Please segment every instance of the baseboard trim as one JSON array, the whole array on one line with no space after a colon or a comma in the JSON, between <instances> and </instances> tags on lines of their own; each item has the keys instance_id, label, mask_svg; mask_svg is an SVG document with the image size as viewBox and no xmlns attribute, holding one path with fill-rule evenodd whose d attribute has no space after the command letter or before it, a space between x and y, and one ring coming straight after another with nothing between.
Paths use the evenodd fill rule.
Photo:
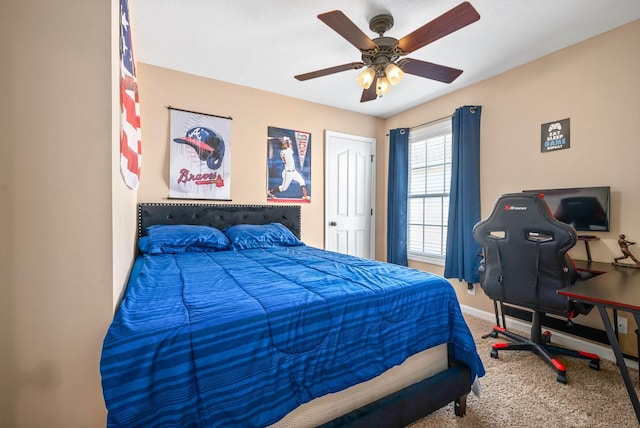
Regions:
<instances>
[{"instance_id":1,"label":"baseboard trim","mask_svg":"<svg viewBox=\"0 0 640 428\"><path fill-rule=\"evenodd\" d=\"M569 335L551 328L547 329L553 333L553 342L561 346L574 349L579 349L586 352L597 354L601 359L605 359L615 363L615 355L610 347L601 345ZM486 312L470 306L460 304L462 312L470 315L490 322L495 323L495 314L492 312ZM524 322L520 319L507 316L508 323L515 329L525 332L529 332L531 327L529 323ZM624 358L628 368L639 369L639 362Z\"/></svg>"}]
</instances>

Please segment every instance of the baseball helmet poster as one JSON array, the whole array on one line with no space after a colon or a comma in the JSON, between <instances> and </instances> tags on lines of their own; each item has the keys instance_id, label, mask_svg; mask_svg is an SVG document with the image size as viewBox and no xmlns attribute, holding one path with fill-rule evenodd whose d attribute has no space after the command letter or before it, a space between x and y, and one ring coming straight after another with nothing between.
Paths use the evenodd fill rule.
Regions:
<instances>
[{"instance_id":1,"label":"baseball helmet poster","mask_svg":"<svg viewBox=\"0 0 640 428\"><path fill-rule=\"evenodd\" d=\"M279 203L284 202L311 203L311 133L274 127L268 127L267 138L267 201Z\"/></svg>"},{"instance_id":2,"label":"baseball helmet poster","mask_svg":"<svg viewBox=\"0 0 640 428\"><path fill-rule=\"evenodd\" d=\"M231 180L230 162L231 119L215 116L175 109L171 109L170 126L170 192L169 197L176 198L231 200L230 190Z\"/></svg>"}]
</instances>

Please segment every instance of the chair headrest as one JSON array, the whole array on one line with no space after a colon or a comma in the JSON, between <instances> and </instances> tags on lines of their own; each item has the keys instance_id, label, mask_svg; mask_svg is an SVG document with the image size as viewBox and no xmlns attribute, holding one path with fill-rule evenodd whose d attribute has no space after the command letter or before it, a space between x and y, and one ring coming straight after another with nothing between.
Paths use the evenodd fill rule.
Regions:
<instances>
[{"instance_id":1,"label":"chair headrest","mask_svg":"<svg viewBox=\"0 0 640 428\"><path fill-rule=\"evenodd\" d=\"M497 199L492 212L487 219L478 223L474 228L473 232L476 239L482 243L485 237L499 239L505 238L500 234L509 235L514 235L519 238L524 235L525 240L536 242L555 241L561 251L567 251L577 243L577 236L573 227L554 218L542 196L536 193L511 193L502 195Z\"/></svg>"}]
</instances>

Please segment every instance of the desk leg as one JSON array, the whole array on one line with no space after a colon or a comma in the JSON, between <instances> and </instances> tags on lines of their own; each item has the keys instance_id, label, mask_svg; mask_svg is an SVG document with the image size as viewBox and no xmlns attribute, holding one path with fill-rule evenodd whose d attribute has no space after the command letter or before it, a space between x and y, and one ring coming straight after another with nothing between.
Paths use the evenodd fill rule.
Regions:
<instances>
[{"instance_id":1,"label":"desk leg","mask_svg":"<svg viewBox=\"0 0 640 428\"><path fill-rule=\"evenodd\" d=\"M635 331L636 334L637 344L638 357L640 360L640 329L639 331L640 325L640 313L633 312L632 314L634 317L635 322L638 327ZM640 375L639 373L639 377L640 379Z\"/></svg>"},{"instance_id":2,"label":"desk leg","mask_svg":"<svg viewBox=\"0 0 640 428\"><path fill-rule=\"evenodd\" d=\"M616 361L624 382L638 420L640 423L640 403L633 384L615 333L612 326L610 319L604 307L598 305L598 307L607 335L616 358ZM637 319L636 315L633 316Z\"/></svg>"}]
</instances>

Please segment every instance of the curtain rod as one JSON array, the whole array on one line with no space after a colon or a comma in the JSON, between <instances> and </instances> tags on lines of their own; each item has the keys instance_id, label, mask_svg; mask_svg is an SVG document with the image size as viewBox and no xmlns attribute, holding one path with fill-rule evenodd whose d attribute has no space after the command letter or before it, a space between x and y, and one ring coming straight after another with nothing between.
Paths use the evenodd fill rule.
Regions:
<instances>
[{"instance_id":1,"label":"curtain rod","mask_svg":"<svg viewBox=\"0 0 640 428\"><path fill-rule=\"evenodd\" d=\"M448 115L431 121L410 127L409 129L413 129L431 124L445 119L453 117L451 116L453 115Z\"/></svg>"},{"instance_id":2,"label":"curtain rod","mask_svg":"<svg viewBox=\"0 0 640 428\"><path fill-rule=\"evenodd\" d=\"M407 129L411 130L419 127L428 125L445 119L450 118L454 115L449 115L431 121L410 127ZM391 135L390 134L386 134L387 137Z\"/></svg>"},{"instance_id":3,"label":"curtain rod","mask_svg":"<svg viewBox=\"0 0 640 428\"><path fill-rule=\"evenodd\" d=\"M414 127L409 127L410 130L413 129L431 124L445 119L452 118L453 115L449 115L442 117L428 122L413 126ZM475 113L477 106L471 106L470 109L471 113ZM387 137L391 134L386 134Z\"/></svg>"},{"instance_id":4,"label":"curtain rod","mask_svg":"<svg viewBox=\"0 0 640 428\"><path fill-rule=\"evenodd\" d=\"M204 113L188 110L176 108L169 105L169 106L166 107L171 110L182 111L182 112L199 114L209 116L220 118L224 119L233 120L232 117L228 116L223 116L212 114Z\"/></svg>"}]
</instances>

